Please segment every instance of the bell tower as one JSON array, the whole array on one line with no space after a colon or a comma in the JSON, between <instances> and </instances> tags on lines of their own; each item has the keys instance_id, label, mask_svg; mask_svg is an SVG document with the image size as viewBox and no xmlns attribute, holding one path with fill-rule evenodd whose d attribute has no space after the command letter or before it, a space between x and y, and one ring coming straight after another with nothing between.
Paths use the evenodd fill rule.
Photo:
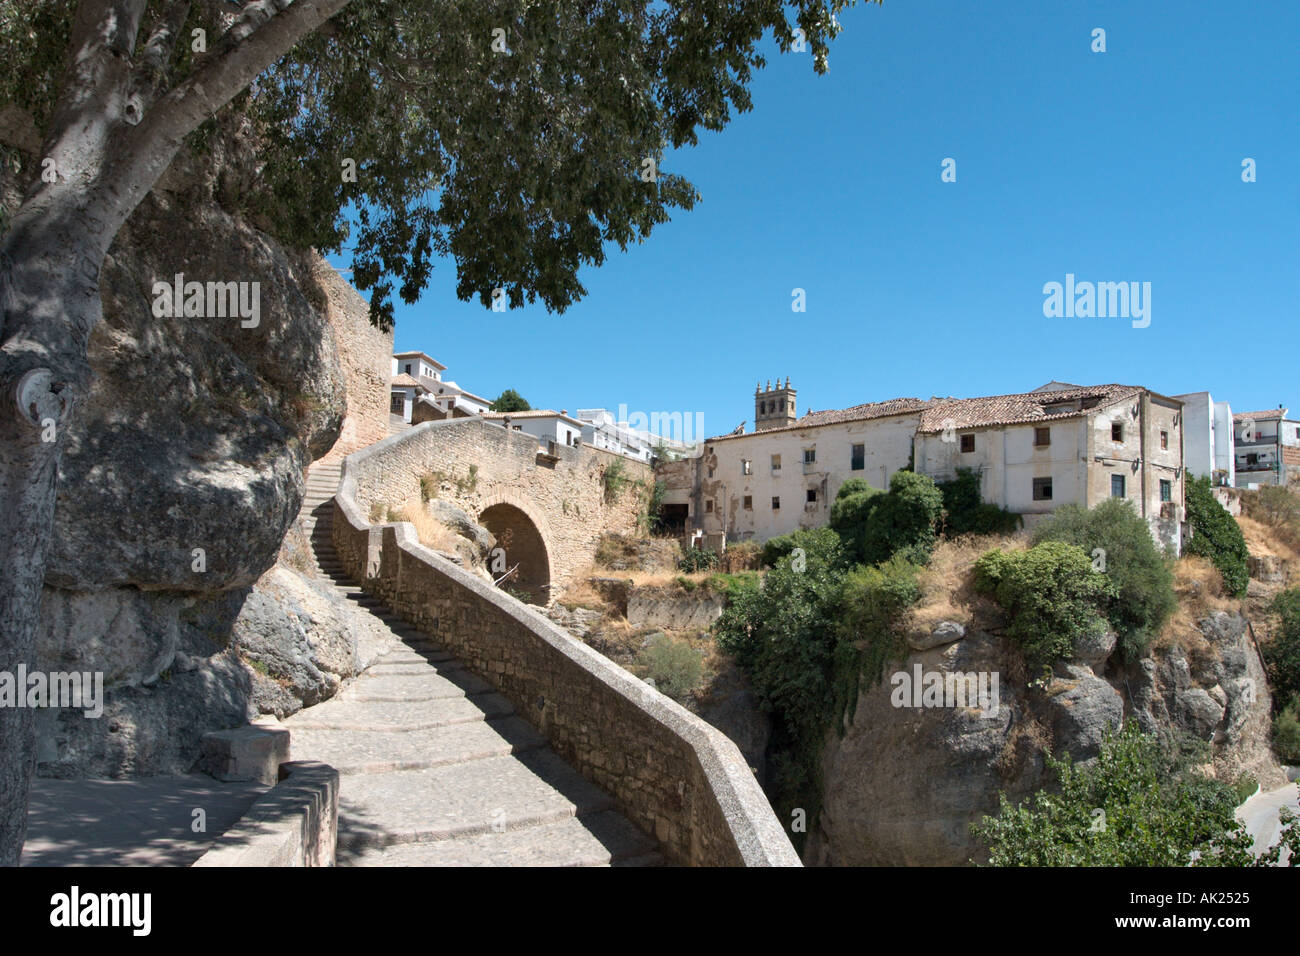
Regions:
<instances>
[{"instance_id":1,"label":"bell tower","mask_svg":"<svg viewBox=\"0 0 1300 956\"><path fill-rule=\"evenodd\" d=\"M788 375L783 387L779 376L774 389L769 379L766 389L756 383L755 400L755 430L759 431L793 424L796 419L796 390L791 388Z\"/></svg>"}]
</instances>

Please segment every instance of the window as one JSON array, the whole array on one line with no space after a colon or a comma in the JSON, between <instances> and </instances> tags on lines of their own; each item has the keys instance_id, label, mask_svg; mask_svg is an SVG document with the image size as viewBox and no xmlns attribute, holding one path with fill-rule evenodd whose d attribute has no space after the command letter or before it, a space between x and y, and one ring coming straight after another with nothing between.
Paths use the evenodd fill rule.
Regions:
<instances>
[{"instance_id":1,"label":"window","mask_svg":"<svg viewBox=\"0 0 1300 956\"><path fill-rule=\"evenodd\" d=\"M747 495L743 497L743 506L744 510L752 510L753 506L753 500L751 495Z\"/></svg>"},{"instance_id":2,"label":"window","mask_svg":"<svg viewBox=\"0 0 1300 956\"><path fill-rule=\"evenodd\" d=\"M771 470L774 472L781 470L781 455L777 454L773 454L771 457Z\"/></svg>"},{"instance_id":3,"label":"window","mask_svg":"<svg viewBox=\"0 0 1300 956\"><path fill-rule=\"evenodd\" d=\"M865 444L853 444L851 450L851 471L863 470L865 465Z\"/></svg>"},{"instance_id":4,"label":"window","mask_svg":"<svg viewBox=\"0 0 1300 956\"><path fill-rule=\"evenodd\" d=\"M818 493L816 489L807 489L806 496L806 501L809 503L816 503L818 499Z\"/></svg>"},{"instance_id":5,"label":"window","mask_svg":"<svg viewBox=\"0 0 1300 956\"><path fill-rule=\"evenodd\" d=\"M806 448L803 452L803 461L805 465L814 464L816 460L816 453L815 448Z\"/></svg>"},{"instance_id":6,"label":"window","mask_svg":"<svg viewBox=\"0 0 1300 956\"><path fill-rule=\"evenodd\" d=\"M1051 444L1050 433L1050 427L1036 427L1034 435L1034 445L1037 447L1048 446Z\"/></svg>"},{"instance_id":7,"label":"window","mask_svg":"<svg viewBox=\"0 0 1300 956\"><path fill-rule=\"evenodd\" d=\"M1163 451L1168 449L1168 432L1163 429L1160 433L1160 447Z\"/></svg>"},{"instance_id":8,"label":"window","mask_svg":"<svg viewBox=\"0 0 1300 956\"><path fill-rule=\"evenodd\" d=\"M412 370L412 363L405 363L404 367L404 371L406 374L410 374Z\"/></svg>"},{"instance_id":9,"label":"window","mask_svg":"<svg viewBox=\"0 0 1300 956\"><path fill-rule=\"evenodd\" d=\"M1125 498L1125 476L1117 474L1111 475L1111 497L1116 498Z\"/></svg>"},{"instance_id":10,"label":"window","mask_svg":"<svg viewBox=\"0 0 1300 956\"><path fill-rule=\"evenodd\" d=\"M742 475L752 475L752 460L748 459L742 459L741 465L742 467Z\"/></svg>"},{"instance_id":11,"label":"window","mask_svg":"<svg viewBox=\"0 0 1300 956\"><path fill-rule=\"evenodd\" d=\"M780 496L773 496L771 500L773 510L780 510Z\"/></svg>"},{"instance_id":12,"label":"window","mask_svg":"<svg viewBox=\"0 0 1300 956\"><path fill-rule=\"evenodd\" d=\"M390 412L400 415L404 414L405 410L405 396L401 393L396 393L391 396L390 407Z\"/></svg>"},{"instance_id":13,"label":"window","mask_svg":"<svg viewBox=\"0 0 1300 956\"><path fill-rule=\"evenodd\" d=\"M1172 499L1172 482L1167 479L1161 479L1159 483L1160 499L1161 502L1170 502Z\"/></svg>"},{"instance_id":14,"label":"window","mask_svg":"<svg viewBox=\"0 0 1300 956\"><path fill-rule=\"evenodd\" d=\"M1052 477L1042 477L1040 478L1034 478L1032 482L1033 494L1033 500L1038 501L1043 501L1052 500L1053 496Z\"/></svg>"},{"instance_id":15,"label":"window","mask_svg":"<svg viewBox=\"0 0 1300 956\"><path fill-rule=\"evenodd\" d=\"M1123 424L1119 422L1113 422L1111 425L1111 433L1112 441L1117 442L1123 442Z\"/></svg>"},{"instance_id":16,"label":"window","mask_svg":"<svg viewBox=\"0 0 1300 956\"><path fill-rule=\"evenodd\" d=\"M705 503L706 505L706 513L713 513L714 509L714 499L707 499Z\"/></svg>"},{"instance_id":17,"label":"window","mask_svg":"<svg viewBox=\"0 0 1300 956\"><path fill-rule=\"evenodd\" d=\"M963 453L971 453L975 451L975 436L972 434L965 434L960 436L960 451Z\"/></svg>"}]
</instances>

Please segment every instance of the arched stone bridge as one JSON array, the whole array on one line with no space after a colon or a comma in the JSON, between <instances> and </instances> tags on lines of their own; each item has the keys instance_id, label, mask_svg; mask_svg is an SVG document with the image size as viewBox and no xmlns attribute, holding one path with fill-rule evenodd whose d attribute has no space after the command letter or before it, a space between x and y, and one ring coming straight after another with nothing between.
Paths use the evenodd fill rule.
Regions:
<instances>
[{"instance_id":1,"label":"arched stone bridge","mask_svg":"<svg viewBox=\"0 0 1300 956\"><path fill-rule=\"evenodd\" d=\"M421 499L421 478L436 485L436 496L465 510L496 537L507 568L517 567L509 586L528 592L539 604L548 602L593 561L598 539L607 532L635 533L654 478L648 466L588 446L539 448L539 439L476 417L423 423L351 455L349 468L357 480L357 505L368 515L375 504L401 510L407 502ZM606 501L604 472L617 461L630 481L614 501Z\"/></svg>"}]
</instances>

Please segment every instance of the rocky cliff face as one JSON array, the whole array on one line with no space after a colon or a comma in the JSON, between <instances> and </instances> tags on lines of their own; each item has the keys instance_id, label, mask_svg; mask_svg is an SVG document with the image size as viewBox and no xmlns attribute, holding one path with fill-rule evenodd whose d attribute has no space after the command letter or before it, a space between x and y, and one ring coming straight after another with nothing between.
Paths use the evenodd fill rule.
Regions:
<instances>
[{"instance_id":1,"label":"rocky cliff face","mask_svg":"<svg viewBox=\"0 0 1300 956\"><path fill-rule=\"evenodd\" d=\"M331 313L360 326L366 304L316 256L286 248L222 208L220 193L238 187L231 177L248 163L229 148L203 159L183 155L118 236L102 271L104 320L93 335L88 356L96 379L66 438L36 662L41 670L103 671L107 702L101 719L87 719L78 711L41 712L39 773L65 776L189 770L202 732L239 725L258 712L283 713L327 696L356 668L356 637L347 611L299 570L273 566L302 503L305 467L336 443L349 408L344 356L352 345L337 339ZM172 284L178 274L187 281L257 283L258 317L161 316L154 283ZM375 331L372 352L391 352L391 338ZM3 201L15 203L14 183L0 182ZM386 366L373 375L386 391Z\"/></svg>"},{"instance_id":2,"label":"rocky cliff face","mask_svg":"<svg viewBox=\"0 0 1300 956\"><path fill-rule=\"evenodd\" d=\"M1171 640L1160 642L1149 657L1121 668L1112 637L1075 648L1074 660L1058 667L1051 679L1030 686L1019 675L1018 657L1002 638L956 625L940 625L927 640L914 640L909 658L885 671L957 673L999 673L998 708L986 715L974 707L893 707L889 680L862 692L846 734L830 733L823 760L824 808L805 850L806 863L825 865L962 865L981 856L968 826L997 809L999 790L1016 800L1047 783L1041 748L1082 761L1095 756L1105 731L1131 716L1148 732L1177 730L1210 743L1215 775L1230 781L1248 771L1267 788L1286 782L1268 748L1269 696L1259 660L1242 614L1216 611Z\"/></svg>"}]
</instances>

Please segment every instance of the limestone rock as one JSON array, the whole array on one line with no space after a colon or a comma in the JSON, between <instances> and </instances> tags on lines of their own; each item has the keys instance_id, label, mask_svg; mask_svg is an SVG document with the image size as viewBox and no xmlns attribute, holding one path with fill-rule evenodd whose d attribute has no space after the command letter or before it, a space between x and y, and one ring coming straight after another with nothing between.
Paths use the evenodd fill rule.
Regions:
<instances>
[{"instance_id":1,"label":"limestone rock","mask_svg":"<svg viewBox=\"0 0 1300 956\"><path fill-rule=\"evenodd\" d=\"M941 621L929 634L919 633L909 633L907 639L909 645L915 650L922 651L951 644L965 637L965 627L958 622L948 621Z\"/></svg>"},{"instance_id":2,"label":"limestone rock","mask_svg":"<svg viewBox=\"0 0 1300 956\"><path fill-rule=\"evenodd\" d=\"M1087 668L1070 665L1066 669L1068 678L1054 680L1048 689L1048 706L1057 752L1068 752L1077 762L1097 756L1106 731L1119 729L1123 718L1123 701L1116 689Z\"/></svg>"},{"instance_id":3,"label":"limestone rock","mask_svg":"<svg viewBox=\"0 0 1300 956\"><path fill-rule=\"evenodd\" d=\"M1104 630L1086 634L1077 640L1073 649L1074 660L1089 667L1094 667L1105 662L1113 652L1117 643L1117 636L1114 631Z\"/></svg>"}]
</instances>

